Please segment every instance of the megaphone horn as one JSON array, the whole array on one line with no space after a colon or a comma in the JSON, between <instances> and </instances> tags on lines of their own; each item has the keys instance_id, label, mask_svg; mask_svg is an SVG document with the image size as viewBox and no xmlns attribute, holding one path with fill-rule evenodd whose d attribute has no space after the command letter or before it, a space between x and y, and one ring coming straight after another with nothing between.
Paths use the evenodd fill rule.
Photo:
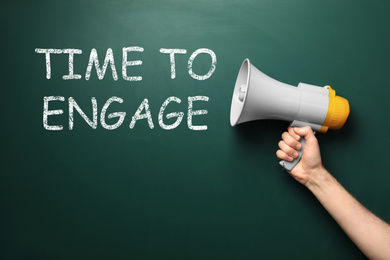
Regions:
<instances>
[{"instance_id":1,"label":"megaphone horn","mask_svg":"<svg viewBox=\"0 0 390 260\"><path fill-rule=\"evenodd\" d=\"M345 123L348 117L350 110L348 101L344 98L336 95L336 92L329 86L321 87L303 83L299 83L297 87L277 81L263 73L250 63L249 59L245 59L238 74L233 93L230 115L230 124L234 126L241 123L256 120L272 119L288 121L294 126L302 127L309 126L315 131L326 133L328 129L340 129ZM291 170L299 161L304 149L304 139L301 137L302 148L299 152L299 157L292 162L282 161L280 164L287 170Z\"/></svg>"}]
</instances>

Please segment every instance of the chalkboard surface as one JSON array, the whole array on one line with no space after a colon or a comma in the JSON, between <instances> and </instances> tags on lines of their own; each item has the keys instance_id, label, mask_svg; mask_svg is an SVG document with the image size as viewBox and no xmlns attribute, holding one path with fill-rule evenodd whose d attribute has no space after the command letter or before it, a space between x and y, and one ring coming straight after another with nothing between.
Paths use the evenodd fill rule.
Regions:
<instances>
[{"instance_id":1,"label":"chalkboard surface","mask_svg":"<svg viewBox=\"0 0 390 260\"><path fill-rule=\"evenodd\" d=\"M322 86L329 85L350 102L351 114L343 129L318 135L325 166L358 200L387 222L390 218L389 130L390 6L390 1L311 1L307 0L287 1L177 1L76 1L63 1L10 1L2 4L0 11L1 52L0 103L1 126L0 131L0 225L1 259L361 259L365 258L311 194L279 167L275 154L280 136L289 123L269 120L246 123L233 128L229 123L231 95L240 65L246 57L258 68L275 79L295 86L300 82Z\"/></svg>"}]
</instances>

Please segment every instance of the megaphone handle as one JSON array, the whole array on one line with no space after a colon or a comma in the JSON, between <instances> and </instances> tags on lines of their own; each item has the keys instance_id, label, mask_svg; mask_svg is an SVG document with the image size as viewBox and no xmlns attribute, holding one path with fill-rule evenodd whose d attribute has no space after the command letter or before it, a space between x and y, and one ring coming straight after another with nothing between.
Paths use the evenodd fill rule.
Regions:
<instances>
[{"instance_id":1,"label":"megaphone handle","mask_svg":"<svg viewBox=\"0 0 390 260\"><path fill-rule=\"evenodd\" d=\"M306 142L305 138L303 137L302 136L299 142L301 143L302 147L298 152L298 157L293 160L294 161L288 162L290 161L281 160L279 163L285 170L290 171L293 169L300 160L302 156L303 152Z\"/></svg>"}]
</instances>

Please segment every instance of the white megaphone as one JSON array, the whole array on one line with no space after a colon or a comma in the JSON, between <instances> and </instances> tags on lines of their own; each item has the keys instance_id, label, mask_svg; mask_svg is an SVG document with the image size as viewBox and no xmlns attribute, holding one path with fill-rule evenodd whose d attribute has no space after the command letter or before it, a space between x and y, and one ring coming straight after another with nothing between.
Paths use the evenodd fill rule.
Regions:
<instances>
[{"instance_id":1,"label":"white megaphone","mask_svg":"<svg viewBox=\"0 0 390 260\"><path fill-rule=\"evenodd\" d=\"M344 98L336 95L335 91L328 86L322 87L301 83L297 87L280 82L268 76L260 71L246 59L243 63L238 74L234 89L231 106L230 117L230 122L232 126L242 123L255 120L272 119L288 121L294 126L300 127L309 126L315 131L325 133L329 129L340 129L347 120L350 110L348 101ZM291 162L281 161L280 164L287 170L291 170L299 161L302 155L305 143L304 138L301 138L302 149L298 152L300 156Z\"/></svg>"}]
</instances>

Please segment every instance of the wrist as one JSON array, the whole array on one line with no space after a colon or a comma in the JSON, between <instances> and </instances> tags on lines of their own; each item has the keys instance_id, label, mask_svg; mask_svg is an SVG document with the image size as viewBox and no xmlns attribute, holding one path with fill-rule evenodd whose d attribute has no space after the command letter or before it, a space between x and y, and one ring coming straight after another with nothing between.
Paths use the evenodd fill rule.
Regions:
<instances>
[{"instance_id":1,"label":"wrist","mask_svg":"<svg viewBox=\"0 0 390 260\"><path fill-rule=\"evenodd\" d=\"M308 179L306 183L305 184L306 187L313 192L317 190L322 190L329 184L335 181L334 180L334 179L328 171L321 165L322 166L317 169L311 174L310 174Z\"/></svg>"}]
</instances>

